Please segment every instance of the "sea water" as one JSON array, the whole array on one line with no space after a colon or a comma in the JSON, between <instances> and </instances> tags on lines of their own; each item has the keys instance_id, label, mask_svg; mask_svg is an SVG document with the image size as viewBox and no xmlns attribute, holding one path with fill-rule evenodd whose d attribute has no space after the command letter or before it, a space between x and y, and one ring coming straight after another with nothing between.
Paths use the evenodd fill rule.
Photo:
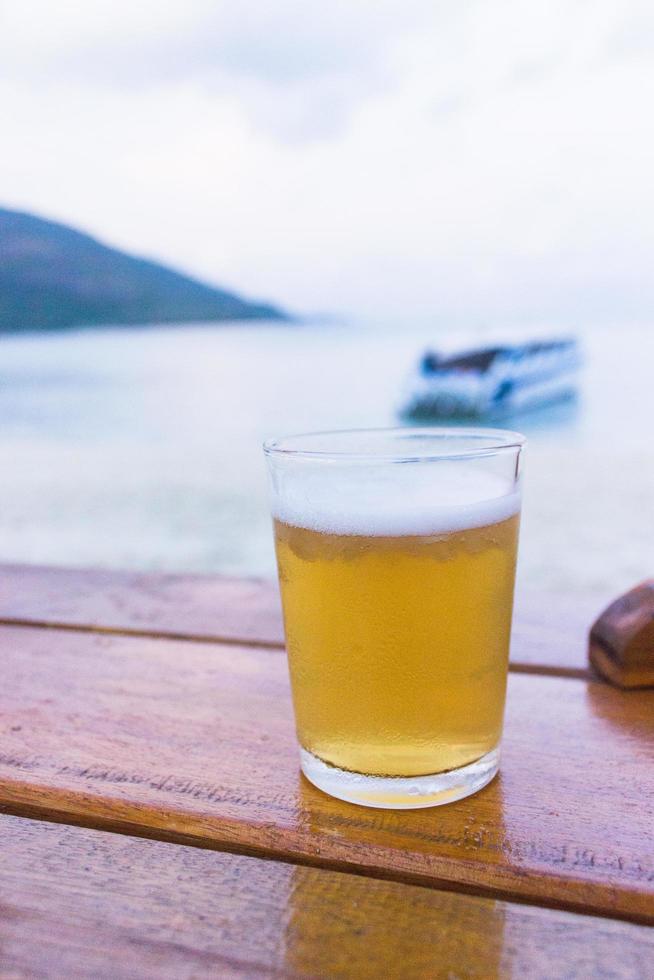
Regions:
<instances>
[{"instance_id":1,"label":"sea water","mask_svg":"<svg viewBox=\"0 0 654 980\"><path fill-rule=\"evenodd\" d=\"M426 346L446 350L508 338L506 332L477 329L450 331L427 324L329 326L261 324L123 328L0 337L0 560L148 569L274 575L274 559L261 440L300 431L396 424L395 410L407 377ZM579 400L492 423L523 431L529 439L525 468L519 583L547 590L616 592L651 574L654 462L652 450L654 331L646 326L600 326L579 330L584 359ZM569 333L570 330L512 330L508 340Z\"/></svg>"}]
</instances>

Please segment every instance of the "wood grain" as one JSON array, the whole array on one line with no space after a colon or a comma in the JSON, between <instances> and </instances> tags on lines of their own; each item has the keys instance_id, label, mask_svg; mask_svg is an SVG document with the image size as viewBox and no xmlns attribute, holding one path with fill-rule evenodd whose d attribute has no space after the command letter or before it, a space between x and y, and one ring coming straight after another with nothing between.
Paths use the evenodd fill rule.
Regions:
<instances>
[{"instance_id":1,"label":"wood grain","mask_svg":"<svg viewBox=\"0 0 654 980\"><path fill-rule=\"evenodd\" d=\"M0 821L3 846L0 876L0 977L70 976L130 980L137 977L239 977L256 976L311 977L580 977L647 978L646 964L654 959L654 930L640 926L303 867L4 816Z\"/></svg>"},{"instance_id":2,"label":"wood grain","mask_svg":"<svg viewBox=\"0 0 654 980\"><path fill-rule=\"evenodd\" d=\"M235 579L217 576L159 574L70 569L22 565L0 565L0 622L52 626L213 641L262 645L283 648L283 633L277 583L264 580ZM517 590L511 657L511 668L517 671L586 677L588 632L592 622L612 597L601 593L535 593Z\"/></svg>"},{"instance_id":3,"label":"wood grain","mask_svg":"<svg viewBox=\"0 0 654 980\"><path fill-rule=\"evenodd\" d=\"M654 846L651 840L654 790L654 692L620 692L606 685L564 678L518 675L511 676L502 776L475 797L445 807L405 813L362 809L328 798L303 780L298 771L284 658L250 648L6 627L0 629L4 684L0 692L0 806L8 812L74 822L204 846L269 856L432 886L453 888L654 923Z\"/></svg>"},{"instance_id":4,"label":"wood grain","mask_svg":"<svg viewBox=\"0 0 654 980\"><path fill-rule=\"evenodd\" d=\"M257 579L246 579L217 576L127 572L92 569L71 569L24 565L0 565L0 622L21 623L203 640L235 641L243 643L283 647L283 633L277 583Z\"/></svg>"}]
</instances>

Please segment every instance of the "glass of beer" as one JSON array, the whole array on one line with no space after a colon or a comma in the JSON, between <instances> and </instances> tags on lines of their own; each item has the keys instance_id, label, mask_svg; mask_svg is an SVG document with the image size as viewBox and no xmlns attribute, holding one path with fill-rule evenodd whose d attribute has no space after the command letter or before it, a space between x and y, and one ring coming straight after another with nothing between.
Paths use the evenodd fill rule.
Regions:
<instances>
[{"instance_id":1,"label":"glass of beer","mask_svg":"<svg viewBox=\"0 0 654 980\"><path fill-rule=\"evenodd\" d=\"M498 771L506 685L521 494L521 454L525 439L517 433L490 429L401 428L306 434L267 442L264 447L269 469L276 548L291 682L302 771L315 786L336 798L371 807L411 809L452 802L482 789Z\"/></svg>"}]
</instances>

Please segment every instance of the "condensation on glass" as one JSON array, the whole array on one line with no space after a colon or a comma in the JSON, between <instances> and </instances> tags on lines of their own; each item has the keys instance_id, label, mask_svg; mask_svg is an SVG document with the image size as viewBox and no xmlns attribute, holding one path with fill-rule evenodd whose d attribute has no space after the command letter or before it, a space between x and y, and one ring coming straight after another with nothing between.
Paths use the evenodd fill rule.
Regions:
<instances>
[{"instance_id":1,"label":"condensation on glass","mask_svg":"<svg viewBox=\"0 0 654 980\"><path fill-rule=\"evenodd\" d=\"M269 469L276 549L301 766L307 778L326 793L351 802L377 807L416 808L454 801L482 789L498 771L506 685L521 494L521 456L524 440L518 433L487 429L431 429L421 428L318 433L268 441L264 447Z\"/></svg>"}]
</instances>

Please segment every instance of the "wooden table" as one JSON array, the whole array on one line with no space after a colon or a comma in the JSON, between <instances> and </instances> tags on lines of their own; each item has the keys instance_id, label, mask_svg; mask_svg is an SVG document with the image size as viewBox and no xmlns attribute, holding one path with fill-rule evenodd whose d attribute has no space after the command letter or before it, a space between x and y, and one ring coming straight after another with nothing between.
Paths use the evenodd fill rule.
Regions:
<instances>
[{"instance_id":1,"label":"wooden table","mask_svg":"<svg viewBox=\"0 0 654 980\"><path fill-rule=\"evenodd\" d=\"M516 613L502 773L477 796L445 807L408 812L370 810L332 800L299 775L276 589L268 583L214 578L87 572L4 565L0 593L0 977L245 977L654 977L654 691L620 692L588 675L585 664L586 628L608 597L521 599Z\"/></svg>"}]
</instances>

